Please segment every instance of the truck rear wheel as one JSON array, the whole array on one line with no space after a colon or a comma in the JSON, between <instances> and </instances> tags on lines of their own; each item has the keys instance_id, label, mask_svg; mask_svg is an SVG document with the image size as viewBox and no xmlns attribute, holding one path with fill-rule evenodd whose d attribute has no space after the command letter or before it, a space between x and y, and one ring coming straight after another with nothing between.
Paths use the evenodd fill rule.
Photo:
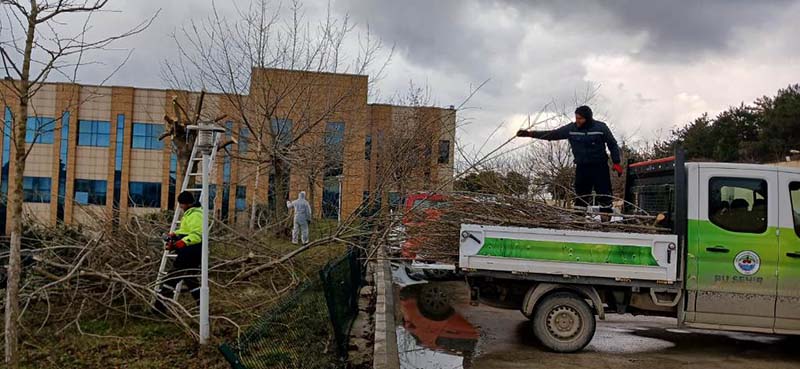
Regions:
<instances>
[{"instance_id":1,"label":"truck rear wheel","mask_svg":"<svg viewBox=\"0 0 800 369\"><path fill-rule=\"evenodd\" d=\"M556 352L573 352L581 350L590 342L595 332L596 324L595 317L588 303L581 297L576 294L568 292L557 292L543 298L537 304L533 315L533 330L535 335L544 346Z\"/></svg>"}]
</instances>

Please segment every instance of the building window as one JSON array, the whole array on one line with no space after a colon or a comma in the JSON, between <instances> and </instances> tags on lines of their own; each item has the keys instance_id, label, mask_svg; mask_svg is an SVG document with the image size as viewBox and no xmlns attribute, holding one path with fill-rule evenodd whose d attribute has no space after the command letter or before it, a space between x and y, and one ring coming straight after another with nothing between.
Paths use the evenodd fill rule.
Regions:
<instances>
[{"instance_id":1,"label":"building window","mask_svg":"<svg viewBox=\"0 0 800 369\"><path fill-rule=\"evenodd\" d=\"M246 196L246 186L236 186L235 210L240 211L245 210L247 207Z\"/></svg>"},{"instance_id":2,"label":"building window","mask_svg":"<svg viewBox=\"0 0 800 369\"><path fill-rule=\"evenodd\" d=\"M247 152L249 147L249 140L250 132L248 128L244 127L240 129L238 143L238 147L240 155L241 154L243 154Z\"/></svg>"},{"instance_id":3,"label":"building window","mask_svg":"<svg viewBox=\"0 0 800 369\"><path fill-rule=\"evenodd\" d=\"M106 205L107 181L103 180L75 179L74 187L74 202L84 205L90 204L95 205Z\"/></svg>"},{"instance_id":4,"label":"building window","mask_svg":"<svg viewBox=\"0 0 800 369\"><path fill-rule=\"evenodd\" d=\"M159 140L159 136L163 133L164 129L163 125L161 124L140 123L134 122L132 128L133 128L132 137L132 148L136 149L155 150L163 150L163 143Z\"/></svg>"},{"instance_id":5,"label":"building window","mask_svg":"<svg viewBox=\"0 0 800 369\"><path fill-rule=\"evenodd\" d=\"M161 204L161 182L129 182L129 206L148 207L158 208Z\"/></svg>"},{"instance_id":6,"label":"building window","mask_svg":"<svg viewBox=\"0 0 800 369\"><path fill-rule=\"evenodd\" d=\"M110 137L110 122L104 121L78 120L78 140L77 145L80 146L109 147Z\"/></svg>"},{"instance_id":7,"label":"building window","mask_svg":"<svg viewBox=\"0 0 800 369\"><path fill-rule=\"evenodd\" d=\"M450 155L450 141L448 140L440 140L439 142L439 146L438 163L441 164L447 164L449 163Z\"/></svg>"},{"instance_id":8,"label":"building window","mask_svg":"<svg viewBox=\"0 0 800 369\"><path fill-rule=\"evenodd\" d=\"M287 146L291 143L292 139L292 128L293 124L292 120L284 118L273 118L271 121L271 126L273 137L277 143L281 146Z\"/></svg>"},{"instance_id":9,"label":"building window","mask_svg":"<svg viewBox=\"0 0 800 369\"><path fill-rule=\"evenodd\" d=\"M368 134L368 135L365 136L365 150L364 159L367 160L371 160L372 142L372 136Z\"/></svg>"},{"instance_id":10,"label":"building window","mask_svg":"<svg viewBox=\"0 0 800 369\"><path fill-rule=\"evenodd\" d=\"M23 201L31 203L49 203L51 195L51 178L47 177L23 177Z\"/></svg>"},{"instance_id":11,"label":"building window","mask_svg":"<svg viewBox=\"0 0 800 369\"><path fill-rule=\"evenodd\" d=\"M709 220L717 226L728 231L746 233L764 233L767 229L767 198L767 181L759 179L716 177L709 180L709 195L708 212Z\"/></svg>"},{"instance_id":12,"label":"building window","mask_svg":"<svg viewBox=\"0 0 800 369\"><path fill-rule=\"evenodd\" d=\"M343 143L344 139L344 132L345 126L343 122L328 122L326 125L324 139L325 149L325 172L324 176L337 176L342 174L344 147Z\"/></svg>"},{"instance_id":13,"label":"building window","mask_svg":"<svg viewBox=\"0 0 800 369\"><path fill-rule=\"evenodd\" d=\"M214 209L215 205L214 207L217 192L215 184L209 184L209 192L208 205L209 209Z\"/></svg>"},{"instance_id":14,"label":"building window","mask_svg":"<svg viewBox=\"0 0 800 369\"><path fill-rule=\"evenodd\" d=\"M42 117L28 117L26 127L26 143L32 143L53 144L54 142L55 119Z\"/></svg>"},{"instance_id":15,"label":"building window","mask_svg":"<svg viewBox=\"0 0 800 369\"><path fill-rule=\"evenodd\" d=\"M388 193L388 197L389 209L392 210L398 210L402 204L402 198L399 192L390 192Z\"/></svg>"}]
</instances>

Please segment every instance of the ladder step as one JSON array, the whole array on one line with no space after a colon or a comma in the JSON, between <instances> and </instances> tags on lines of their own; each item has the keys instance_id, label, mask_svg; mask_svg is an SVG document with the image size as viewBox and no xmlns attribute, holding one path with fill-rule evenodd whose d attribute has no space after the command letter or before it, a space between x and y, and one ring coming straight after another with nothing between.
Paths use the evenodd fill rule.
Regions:
<instances>
[{"instance_id":1,"label":"ladder step","mask_svg":"<svg viewBox=\"0 0 800 369\"><path fill-rule=\"evenodd\" d=\"M201 192L202 190L202 188L187 188L183 191L196 192Z\"/></svg>"}]
</instances>

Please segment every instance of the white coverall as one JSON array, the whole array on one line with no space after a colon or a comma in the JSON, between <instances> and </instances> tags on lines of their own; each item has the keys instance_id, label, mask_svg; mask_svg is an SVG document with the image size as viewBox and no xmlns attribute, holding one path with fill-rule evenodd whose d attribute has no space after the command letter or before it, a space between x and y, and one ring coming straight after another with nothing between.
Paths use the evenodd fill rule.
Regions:
<instances>
[{"instance_id":1,"label":"white coverall","mask_svg":"<svg viewBox=\"0 0 800 369\"><path fill-rule=\"evenodd\" d=\"M311 209L310 205L306 199L306 193L302 191L298 194L298 199L291 201L287 201L287 207L290 209L294 208L294 223L292 231L292 243L297 244L298 242L298 233L300 233L303 245L309 243L309 224L311 220Z\"/></svg>"}]
</instances>

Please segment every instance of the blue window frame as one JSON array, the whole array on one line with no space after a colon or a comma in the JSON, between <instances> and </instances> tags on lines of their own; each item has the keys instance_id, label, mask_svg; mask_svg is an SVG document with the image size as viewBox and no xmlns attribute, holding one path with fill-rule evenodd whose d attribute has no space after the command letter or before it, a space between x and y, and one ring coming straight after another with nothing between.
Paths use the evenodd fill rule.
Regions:
<instances>
[{"instance_id":1,"label":"blue window frame","mask_svg":"<svg viewBox=\"0 0 800 369\"><path fill-rule=\"evenodd\" d=\"M209 192L208 205L209 209L214 209L214 205L216 197L217 192L216 185L214 184L209 184Z\"/></svg>"},{"instance_id":2,"label":"blue window frame","mask_svg":"<svg viewBox=\"0 0 800 369\"><path fill-rule=\"evenodd\" d=\"M368 133L365 137L365 146L364 159L367 160L371 160L372 146L372 136Z\"/></svg>"},{"instance_id":3,"label":"blue window frame","mask_svg":"<svg viewBox=\"0 0 800 369\"><path fill-rule=\"evenodd\" d=\"M77 145L80 146L109 147L110 140L110 123L106 121L78 120L78 140Z\"/></svg>"},{"instance_id":4,"label":"blue window frame","mask_svg":"<svg viewBox=\"0 0 800 369\"><path fill-rule=\"evenodd\" d=\"M51 196L51 178L47 177L23 177L23 201L31 203L49 203Z\"/></svg>"},{"instance_id":5,"label":"blue window frame","mask_svg":"<svg viewBox=\"0 0 800 369\"><path fill-rule=\"evenodd\" d=\"M75 179L74 188L74 202L84 205L106 205L107 185L107 180Z\"/></svg>"},{"instance_id":6,"label":"blue window frame","mask_svg":"<svg viewBox=\"0 0 800 369\"><path fill-rule=\"evenodd\" d=\"M243 126L240 130L239 134L238 145L239 153L243 154L247 152L249 148L249 140L250 132L248 128L244 127Z\"/></svg>"},{"instance_id":7,"label":"blue window frame","mask_svg":"<svg viewBox=\"0 0 800 369\"><path fill-rule=\"evenodd\" d=\"M42 117L28 117L26 127L26 143L31 143L54 144L54 131L56 127L56 121L54 118Z\"/></svg>"},{"instance_id":8,"label":"blue window frame","mask_svg":"<svg viewBox=\"0 0 800 369\"><path fill-rule=\"evenodd\" d=\"M403 199L399 192L389 192L388 195L388 199L389 207L391 210L395 210L399 209L402 204Z\"/></svg>"},{"instance_id":9,"label":"blue window frame","mask_svg":"<svg viewBox=\"0 0 800 369\"><path fill-rule=\"evenodd\" d=\"M136 149L157 150L163 150L163 143L157 138L164 132L164 126L160 124L140 123L134 122L132 128L132 148Z\"/></svg>"},{"instance_id":10,"label":"blue window frame","mask_svg":"<svg viewBox=\"0 0 800 369\"><path fill-rule=\"evenodd\" d=\"M341 175L343 162L344 144L343 146L344 136L344 132L345 126L344 122L327 122L326 125L324 139L325 149L325 170L324 177Z\"/></svg>"},{"instance_id":11,"label":"blue window frame","mask_svg":"<svg viewBox=\"0 0 800 369\"><path fill-rule=\"evenodd\" d=\"M236 186L235 208L237 211L241 211L246 209L247 207L246 196L246 186Z\"/></svg>"},{"instance_id":12,"label":"blue window frame","mask_svg":"<svg viewBox=\"0 0 800 369\"><path fill-rule=\"evenodd\" d=\"M344 122L327 122L325 132L325 144L330 147L341 146L344 136L344 129L345 127Z\"/></svg>"},{"instance_id":13,"label":"blue window frame","mask_svg":"<svg viewBox=\"0 0 800 369\"><path fill-rule=\"evenodd\" d=\"M161 182L129 182L129 206L148 207L152 207L157 208L161 206Z\"/></svg>"},{"instance_id":14,"label":"blue window frame","mask_svg":"<svg viewBox=\"0 0 800 369\"><path fill-rule=\"evenodd\" d=\"M445 164L449 163L450 157L450 141L448 140L440 140L439 143L439 148L438 163L441 164Z\"/></svg>"}]
</instances>

